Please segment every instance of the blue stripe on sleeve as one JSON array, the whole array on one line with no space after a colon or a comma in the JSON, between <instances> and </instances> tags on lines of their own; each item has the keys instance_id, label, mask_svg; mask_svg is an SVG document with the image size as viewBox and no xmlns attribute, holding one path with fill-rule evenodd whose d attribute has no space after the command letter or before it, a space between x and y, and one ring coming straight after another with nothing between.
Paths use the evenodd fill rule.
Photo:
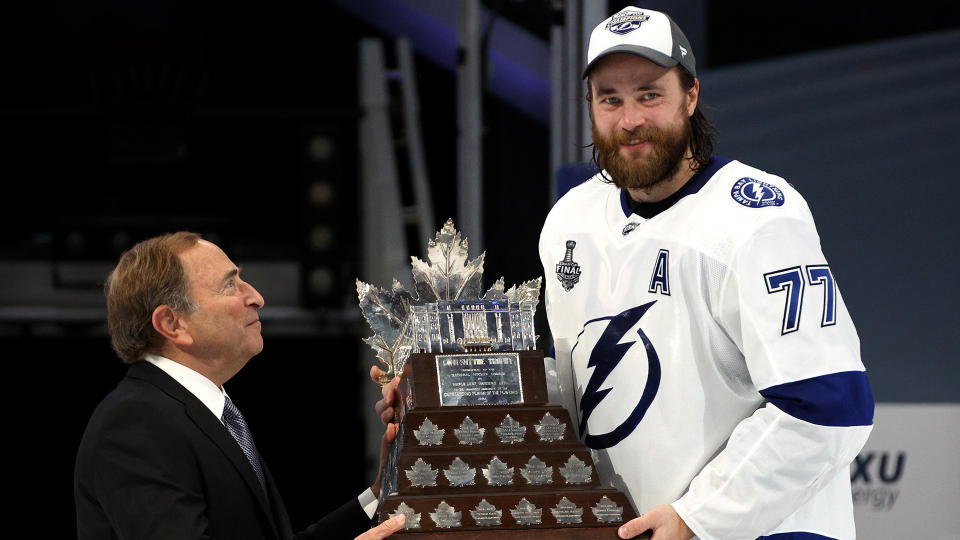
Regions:
<instances>
[{"instance_id":1,"label":"blue stripe on sleeve","mask_svg":"<svg viewBox=\"0 0 960 540\"><path fill-rule=\"evenodd\" d=\"M757 540L837 540L829 537L813 533L805 532L788 532L786 533L779 533L771 535L759 537Z\"/></svg>"},{"instance_id":2,"label":"blue stripe on sleeve","mask_svg":"<svg viewBox=\"0 0 960 540\"><path fill-rule=\"evenodd\" d=\"M796 418L814 424L826 426L853 426L872 425L873 421L874 402L869 382L865 372L860 370L835 373L774 386L761 390L760 394L779 409Z\"/></svg>"}]
</instances>

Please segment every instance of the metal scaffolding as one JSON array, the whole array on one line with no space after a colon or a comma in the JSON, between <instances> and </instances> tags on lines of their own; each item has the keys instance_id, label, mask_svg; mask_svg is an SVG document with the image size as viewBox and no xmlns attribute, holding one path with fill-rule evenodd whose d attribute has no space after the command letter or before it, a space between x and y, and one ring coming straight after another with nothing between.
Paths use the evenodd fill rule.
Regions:
<instances>
[{"instance_id":1,"label":"metal scaffolding","mask_svg":"<svg viewBox=\"0 0 960 540\"><path fill-rule=\"evenodd\" d=\"M555 15L550 37L551 62L550 81L551 85L550 150L550 200L555 201L557 197L557 184L555 176L560 168L566 164L589 161L591 157L590 144L592 140L588 113L583 101L584 89L581 73L585 62L587 45L594 26L608 16L606 1L574 0L554 0Z\"/></svg>"}]
</instances>

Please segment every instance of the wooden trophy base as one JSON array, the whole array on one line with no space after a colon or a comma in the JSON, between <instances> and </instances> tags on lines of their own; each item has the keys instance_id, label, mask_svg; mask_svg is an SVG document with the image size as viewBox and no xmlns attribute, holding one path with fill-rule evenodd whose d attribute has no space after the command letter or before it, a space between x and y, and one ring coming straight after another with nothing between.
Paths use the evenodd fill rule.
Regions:
<instances>
[{"instance_id":1,"label":"wooden trophy base","mask_svg":"<svg viewBox=\"0 0 960 540\"><path fill-rule=\"evenodd\" d=\"M530 540L553 539L570 540L619 539L616 527L569 527L560 529L505 529L482 531L462 531L415 533L408 531L408 534L413 534L412 538L416 540L498 540L502 539L519 540ZM649 535L641 535L635 538L649 538Z\"/></svg>"},{"instance_id":2,"label":"wooden trophy base","mask_svg":"<svg viewBox=\"0 0 960 540\"><path fill-rule=\"evenodd\" d=\"M577 438L574 424L565 408L547 403L542 352L518 350L511 365L517 375L513 393L522 395L521 402L485 405L447 405L441 401L450 386L457 387L442 379L441 361L466 366L463 371L485 363L476 353L445 355L411 353L400 384L403 415L391 463L392 480L380 507L378 521L403 512L408 519L404 530L397 532L414 538L491 539L509 538L524 539L556 538L569 539L617 538L618 527L637 516L625 494L600 483L589 449ZM501 360L497 358L481 368L498 373Z\"/></svg>"}]
</instances>

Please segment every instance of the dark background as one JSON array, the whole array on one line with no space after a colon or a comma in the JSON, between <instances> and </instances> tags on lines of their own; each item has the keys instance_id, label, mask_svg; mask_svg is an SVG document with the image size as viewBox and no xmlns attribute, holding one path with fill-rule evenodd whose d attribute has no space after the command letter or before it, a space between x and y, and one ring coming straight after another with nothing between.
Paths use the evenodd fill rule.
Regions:
<instances>
[{"instance_id":1,"label":"dark background","mask_svg":"<svg viewBox=\"0 0 960 540\"><path fill-rule=\"evenodd\" d=\"M331 316L329 310L356 308L353 281L358 273L359 246L357 43L361 37L386 37L330 2L63 0L35 3L1 22L0 153L3 176L0 263L58 265L71 262L112 264L123 249L150 235L191 228L218 242L235 261L291 261L306 272L313 264L334 268L334 287L318 292L302 281L294 306L314 315L322 330L285 332L265 319L266 350L229 383L229 390L252 426L258 445L277 479L296 527L301 526L368 486L364 424L371 420L370 405L359 398L364 379L359 340L370 332L358 318ZM121 379L125 368L114 356L98 317L19 317L8 314L0 326L0 343L7 358L6 410L14 429L5 438L13 448L13 490L27 511L15 520L41 528L45 537L73 537L72 468L77 444L92 407ZM787 3L706 1L706 48L697 52L700 67L719 68L830 48L957 28L958 9L927 1L895 6L868 1ZM484 212L489 249L485 285L503 275L508 285L542 274L534 246L549 205L549 128L489 95L485 100ZM455 79L451 72L418 57L417 65L423 128L437 226L455 214ZM544 1L485 1L484 6L545 40L549 30ZM307 203L307 187L319 175L334 183L334 201L321 209ZM309 229L320 222L336 230L333 249L319 254L309 246ZM50 286L66 295L97 293L98 280L58 280ZM318 136L333 144L332 158L311 159L308 146ZM6 279L8 293L22 285ZM627 4L610 1L610 13ZM416 238L409 244L419 250L425 240ZM509 237L502 246L488 239Z\"/></svg>"}]
</instances>

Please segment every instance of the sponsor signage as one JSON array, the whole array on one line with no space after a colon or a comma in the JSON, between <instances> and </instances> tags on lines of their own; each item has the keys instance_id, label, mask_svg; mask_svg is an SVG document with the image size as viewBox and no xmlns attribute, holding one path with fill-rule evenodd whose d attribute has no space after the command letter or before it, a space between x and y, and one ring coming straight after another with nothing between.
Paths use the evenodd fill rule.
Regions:
<instances>
[{"instance_id":1,"label":"sponsor signage","mask_svg":"<svg viewBox=\"0 0 960 540\"><path fill-rule=\"evenodd\" d=\"M960 468L960 404L890 404L878 403L876 409L873 431L864 448L851 465L851 483L858 538L870 539L891 538L921 538L935 540L960 540Z\"/></svg>"}]
</instances>

